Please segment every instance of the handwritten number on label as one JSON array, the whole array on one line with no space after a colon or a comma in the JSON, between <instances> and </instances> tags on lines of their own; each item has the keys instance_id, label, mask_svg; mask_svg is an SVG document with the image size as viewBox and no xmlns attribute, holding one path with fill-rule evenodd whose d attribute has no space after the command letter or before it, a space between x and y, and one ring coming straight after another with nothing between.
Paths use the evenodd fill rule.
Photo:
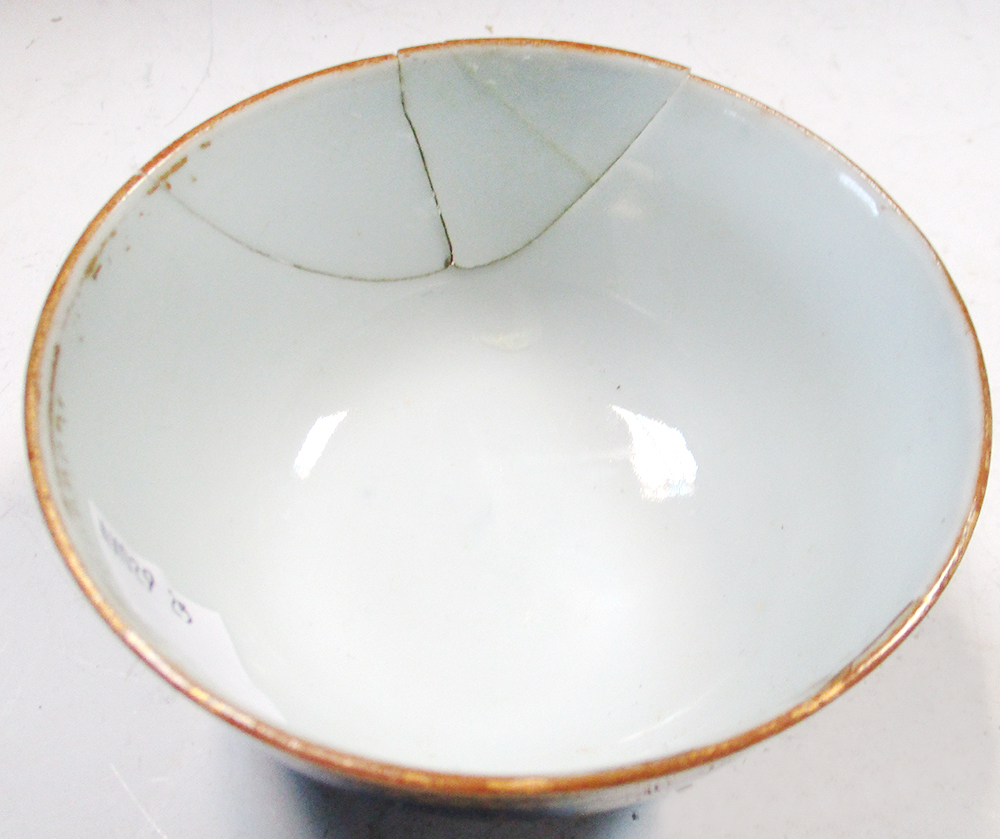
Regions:
<instances>
[{"instance_id":1,"label":"handwritten number on label","mask_svg":"<svg viewBox=\"0 0 1000 839\"><path fill-rule=\"evenodd\" d=\"M114 535L108 529L101 521L100 528L101 534L113 552L123 563L129 571L146 587L149 592L153 591L155 583L155 578L152 572L141 564Z\"/></svg>"},{"instance_id":2,"label":"handwritten number on label","mask_svg":"<svg viewBox=\"0 0 1000 839\"><path fill-rule=\"evenodd\" d=\"M193 619L189 611L183 601L178 598L172 591L170 591L171 601L171 608L173 612L187 624L191 624Z\"/></svg>"},{"instance_id":3,"label":"handwritten number on label","mask_svg":"<svg viewBox=\"0 0 1000 839\"><path fill-rule=\"evenodd\" d=\"M155 586L155 576L152 571L135 558L125 546L101 521L99 527L101 535L114 554L124 565L133 576L145 587L148 592L153 593ZM167 592L171 600L170 607L173 614L187 624L193 623L193 618L190 611L183 601L168 587Z\"/></svg>"}]
</instances>

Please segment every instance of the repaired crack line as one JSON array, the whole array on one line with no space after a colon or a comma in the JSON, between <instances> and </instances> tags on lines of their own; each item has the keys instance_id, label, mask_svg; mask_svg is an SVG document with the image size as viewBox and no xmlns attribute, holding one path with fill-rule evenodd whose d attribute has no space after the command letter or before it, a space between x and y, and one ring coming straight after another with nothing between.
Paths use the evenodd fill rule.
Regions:
<instances>
[{"instance_id":1,"label":"repaired crack line","mask_svg":"<svg viewBox=\"0 0 1000 839\"><path fill-rule=\"evenodd\" d=\"M316 275L361 282L383 283L425 278L449 269L471 270L496 264L514 256L536 241L569 212L616 165L648 128L651 123L666 109L688 82L690 75L688 68L680 82L624 148L599 176L593 179L584 191L570 202L533 236L512 251L487 262L464 266L455 263L453 244L418 134L407 108L405 88L401 63L398 51L393 57L396 62L401 110L412 134L435 206L448 251L448 256L443 266L427 272L399 277L375 278L353 276L303 265L256 247L225 229L189 206L169 189L168 178L186 162L186 155L160 176L153 176L149 173L141 173L155 182L149 192L155 192L160 185L166 185L165 193L190 215L240 246L275 263ZM563 159L573 162L575 169L582 171L579 164L572 160L565 151L549 140L529 121L501 97L477 79L459 62L453 60L464 76L481 91L488 92L493 99L508 110L537 137L541 139Z\"/></svg>"},{"instance_id":2,"label":"repaired crack line","mask_svg":"<svg viewBox=\"0 0 1000 839\"><path fill-rule=\"evenodd\" d=\"M226 238L249 251L277 264L308 273L338 279L379 284L426 278L440 273L451 267L451 261L444 266L424 273L397 277L380 278L360 277L306 266L265 251L252 245L226 230L186 204L174 192L166 191L165 195L191 216Z\"/></svg>"},{"instance_id":3,"label":"repaired crack line","mask_svg":"<svg viewBox=\"0 0 1000 839\"><path fill-rule=\"evenodd\" d=\"M563 217L598 184L628 151L656 118L670 103L681 89L687 84L690 74L686 71L684 79L656 111L628 145L622 151L597 179L582 193L561 211L541 230L533 237L510 253L485 263L469 267L456 265L455 267L464 270L471 270L499 263L516 255L535 242Z\"/></svg>"},{"instance_id":4,"label":"repaired crack line","mask_svg":"<svg viewBox=\"0 0 1000 839\"><path fill-rule=\"evenodd\" d=\"M403 111L413 133L435 201L448 244L450 256L448 264L465 271L496 264L517 254L536 241L573 208L596 184L602 180L686 85L690 77L690 68L683 67L683 78L624 148L596 178L592 178L563 150L549 139L516 109L490 88L477 79L454 57L450 57L461 73L480 91L487 92L497 102L508 110L538 138L565 160L569 161L578 173L582 173L590 182L586 189L566 206L532 237L509 253L486 262L468 266L458 265L454 261L451 241L416 129L407 111L402 69L398 51L395 55L399 72L400 95Z\"/></svg>"},{"instance_id":5,"label":"repaired crack line","mask_svg":"<svg viewBox=\"0 0 1000 839\"><path fill-rule=\"evenodd\" d=\"M394 55L399 86L400 102L402 112L413 136L430 191L434 200L438 215L445 238L448 250L448 256L444 268L447 268L454 264L452 242L441 209L436 190L427 165L425 155L417 133L407 109L406 104L405 86L403 81L402 66L398 52Z\"/></svg>"}]
</instances>

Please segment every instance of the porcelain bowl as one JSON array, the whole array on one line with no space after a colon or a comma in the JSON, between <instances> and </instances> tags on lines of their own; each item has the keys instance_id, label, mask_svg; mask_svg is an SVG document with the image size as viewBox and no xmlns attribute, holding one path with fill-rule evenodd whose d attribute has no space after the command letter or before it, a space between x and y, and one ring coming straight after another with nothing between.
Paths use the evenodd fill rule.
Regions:
<instances>
[{"instance_id":1,"label":"porcelain bowl","mask_svg":"<svg viewBox=\"0 0 1000 839\"><path fill-rule=\"evenodd\" d=\"M963 554L983 497L990 449L990 404L981 354L966 310L938 257L911 222L869 177L824 142L771 109L662 61L611 50L555 42L490 40L433 45L324 71L259 94L191 131L150 162L94 219L62 268L42 315L30 361L26 411L29 452L38 495L57 545L86 594L121 638L176 688L308 772L332 780L476 804L606 807L630 801L807 717L876 666L927 612Z\"/></svg>"}]
</instances>

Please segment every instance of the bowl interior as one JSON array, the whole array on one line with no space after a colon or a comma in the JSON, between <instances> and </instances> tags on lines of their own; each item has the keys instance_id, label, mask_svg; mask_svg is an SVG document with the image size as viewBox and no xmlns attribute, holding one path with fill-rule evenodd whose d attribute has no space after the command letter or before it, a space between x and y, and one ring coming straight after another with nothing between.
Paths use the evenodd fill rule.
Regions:
<instances>
[{"instance_id":1,"label":"bowl interior","mask_svg":"<svg viewBox=\"0 0 1000 839\"><path fill-rule=\"evenodd\" d=\"M387 763L472 775L562 775L626 766L729 740L788 712L828 686L938 584L982 492L986 407L977 345L962 304L936 256L910 222L863 173L820 141L765 107L657 61L566 46L492 43L411 51L296 82L213 120L171 148L96 221L67 264L40 335L38 446L58 528L96 595L166 662L227 704L312 743Z\"/></svg>"}]
</instances>

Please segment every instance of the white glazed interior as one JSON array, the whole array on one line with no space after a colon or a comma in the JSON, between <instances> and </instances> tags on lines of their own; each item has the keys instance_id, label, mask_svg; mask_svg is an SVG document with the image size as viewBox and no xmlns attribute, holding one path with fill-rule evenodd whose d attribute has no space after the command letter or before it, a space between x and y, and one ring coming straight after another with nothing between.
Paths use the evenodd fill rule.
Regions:
<instances>
[{"instance_id":1,"label":"white glazed interior","mask_svg":"<svg viewBox=\"0 0 1000 839\"><path fill-rule=\"evenodd\" d=\"M985 410L977 346L961 304L932 250L898 209L853 165L787 120L735 94L642 59L537 45L488 45L403 54L403 90L393 57L289 86L211 124L177 147L108 214L70 268L43 350L39 444L60 521L84 570L113 609L170 663L223 700L305 740L381 762L473 775L563 775L626 766L730 739L783 714L816 693L938 580L970 512L981 470ZM442 183L483 180L462 155L435 156L436 143L488 152L498 172L524 170L524 146L496 140L505 127L448 117L452 62L469 69L478 50L503 93L513 135L529 126L555 154L533 160L536 182L490 175L484 187L502 196L482 209L440 192L433 169L452 166ZM603 87L559 75L561 61L585 65L584 79L613 79L619 95L606 117L619 126L635 78L632 130L593 152L594 172L569 189L556 170L600 133L601 106L574 108L539 130L518 72L559 78L571 102ZM497 207L523 207L530 222L515 237L490 214ZM433 105L405 114L408 83ZM467 113L495 106L483 84ZM478 268L439 267L463 251Z\"/></svg>"}]
</instances>

